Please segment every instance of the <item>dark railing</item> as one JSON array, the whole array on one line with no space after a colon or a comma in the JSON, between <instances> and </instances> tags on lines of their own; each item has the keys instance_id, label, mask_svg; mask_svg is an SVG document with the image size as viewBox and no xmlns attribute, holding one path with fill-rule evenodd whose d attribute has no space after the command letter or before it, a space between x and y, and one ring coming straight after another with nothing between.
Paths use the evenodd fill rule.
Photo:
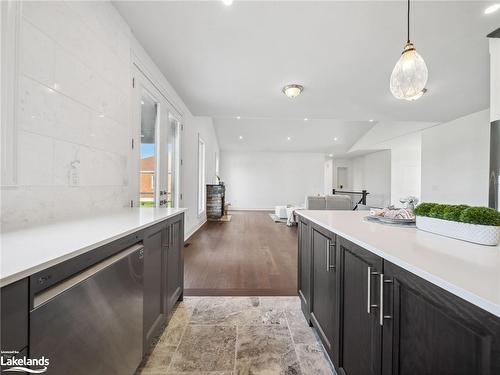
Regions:
<instances>
[{"instance_id":1,"label":"dark railing","mask_svg":"<svg viewBox=\"0 0 500 375\"><path fill-rule=\"evenodd\" d=\"M360 200L356 203L353 209L353 210L357 210L359 204L366 205L366 199L369 192L366 191L368 190L363 190L359 192L353 191L341 191L334 189L332 189L332 194L335 195L336 193L340 194L344 194L361 195L361 196Z\"/></svg>"}]
</instances>

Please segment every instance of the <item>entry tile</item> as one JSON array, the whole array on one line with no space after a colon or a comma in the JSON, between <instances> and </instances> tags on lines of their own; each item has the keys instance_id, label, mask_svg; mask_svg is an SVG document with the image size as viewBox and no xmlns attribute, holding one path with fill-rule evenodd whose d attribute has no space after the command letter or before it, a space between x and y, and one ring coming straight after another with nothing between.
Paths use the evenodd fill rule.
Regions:
<instances>
[{"instance_id":1,"label":"entry tile","mask_svg":"<svg viewBox=\"0 0 500 375\"><path fill-rule=\"evenodd\" d=\"M238 375L261 374L301 374L300 367L295 351L293 343L287 326L264 326L261 325L257 326L248 326L238 327L238 334L236 360L236 372Z\"/></svg>"},{"instance_id":2,"label":"entry tile","mask_svg":"<svg viewBox=\"0 0 500 375\"><path fill-rule=\"evenodd\" d=\"M296 345L296 350L301 366L302 370L304 374L329 375L335 374L335 373L326 356L321 345L316 343L317 344L302 344Z\"/></svg>"},{"instance_id":3,"label":"entry tile","mask_svg":"<svg viewBox=\"0 0 500 375\"><path fill-rule=\"evenodd\" d=\"M180 344L173 358L170 370L172 372L233 371L234 369L236 338L236 326L198 325L188 325L185 331Z\"/></svg>"}]
</instances>

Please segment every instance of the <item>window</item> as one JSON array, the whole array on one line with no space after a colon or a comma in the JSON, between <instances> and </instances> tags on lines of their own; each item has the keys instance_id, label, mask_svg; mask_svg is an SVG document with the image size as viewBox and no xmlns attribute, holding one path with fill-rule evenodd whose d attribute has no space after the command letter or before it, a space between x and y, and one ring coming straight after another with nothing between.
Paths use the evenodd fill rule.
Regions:
<instances>
[{"instance_id":1,"label":"window","mask_svg":"<svg viewBox=\"0 0 500 375\"><path fill-rule=\"evenodd\" d=\"M198 215L200 216L205 210L205 196L206 192L205 187L205 143L199 136L198 141Z\"/></svg>"}]
</instances>

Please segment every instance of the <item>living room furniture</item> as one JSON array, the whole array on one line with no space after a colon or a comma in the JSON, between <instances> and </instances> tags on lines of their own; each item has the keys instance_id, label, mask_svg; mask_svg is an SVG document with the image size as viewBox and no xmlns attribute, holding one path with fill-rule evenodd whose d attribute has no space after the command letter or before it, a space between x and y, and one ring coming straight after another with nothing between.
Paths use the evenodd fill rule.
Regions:
<instances>
[{"instance_id":1,"label":"living room furniture","mask_svg":"<svg viewBox=\"0 0 500 375\"><path fill-rule=\"evenodd\" d=\"M278 218L283 219L287 219L287 206L276 206L275 209L275 214Z\"/></svg>"},{"instance_id":2,"label":"living room furniture","mask_svg":"<svg viewBox=\"0 0 500 375\"><path fill-rule=\"evenodd\" d=\"M325 196L306 196L306 210L352 210L352 202L350 196L346 195L329 195Z\"/></svg>"}]
</instances>

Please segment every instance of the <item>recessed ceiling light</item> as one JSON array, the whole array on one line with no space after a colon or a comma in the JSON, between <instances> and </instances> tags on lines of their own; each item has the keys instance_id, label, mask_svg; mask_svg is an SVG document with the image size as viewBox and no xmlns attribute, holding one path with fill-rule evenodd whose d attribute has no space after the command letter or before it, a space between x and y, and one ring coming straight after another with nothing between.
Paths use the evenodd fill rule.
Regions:
<instances>
[{"instance_id":1,"label":"recessed ceiling light","mask_svg":"<svg viewBox=\"0 0 500 375\"><path fill-rule=\"evenodd\" d=\"M239 139L242 140L243 138L242 134L241 136L240 134Z\"/></svg>"},{"instance_id":2,"label":"recessed ceiling light","mask_svg":"<svg viewBox=\"0 0 500 375\"><path fill-rule=\"evenodd\" d=\"M304 89L303 86L296 84L291 84L284 87L283 87L282 91L286 96L290 98L294 98L301 94L301 93L303 90Z\"/></svg>"},{"instance_id":3,"label":"recessed ceiling light","mask_svg":"<svg viewBox=\"0 0 500 375\"><path fill-rule=\"evenodd\" d=\"M304 118L304 121L308 121L309 119L308 118Z\"/></svg>"},{"instance_id":4,"label":"recessed ceiling light","mask_svg":"<svg viewBox=\"0 0 500 375\"><path fill-rule=\"evenodd\" d=\"M333 157L333 154L330 154L327 156L332 157Z\"/></svg>"},{"instance_id":5,"label":"recessed ceiling light","mask_svg":"<svg viewBox=\"0 0 500 375\"><path fill-rule=\"evenodd\" d=\"M222 0L223 4L227 6L228 6L232 5L233 1L234 0Z\"/></svg>"},{"instance_id":6,"label":"recessed ceiling light","mask_svg":"<svg viewBox=\"0 0 500 375\"><path fill-rule=\"evenodd\" d=\"M369 122L374 122L374 119L369 119Z\"/></svg>"},{"instance_id":7,"label":"recessed ceiling light","mask_svg":"<svg viewBox=\"0 0 500 375\"><path fill-rule=\"evenodd\" d=\"M241 119L241 116L236 116L237 121L238 120Z\"/></svg>"},{"instance_id":8,"label":"recessed ceiling light","mask_svg":"<svg viewBox=\"0 0 500 375\"><path fill-rule=\"evenodd\" d=\"M339 139L336 137L334 137L334 141L337 141Z\"/></svg>"},{"instance_id":9,"label":"recessed ceiling light","mask_svg":"<svg viewBox=\"0 0 500 375\"><path fill-rule=\"evenodd\" d=\"M291 139L290 135L289 137L288 135L287 140L290 141Z\"/></svg>"},{"instance_id":10,"label":"recessed ceiling light","mask_svg":"<svg viewBox=\"0 0 500 375\"><path fill-rule=\"evenodd\" d=\"M491 14L495 12L500 9L500 3L497 3L487 7L484 11L484 14Z\"/></svg>"}]
</instances>

